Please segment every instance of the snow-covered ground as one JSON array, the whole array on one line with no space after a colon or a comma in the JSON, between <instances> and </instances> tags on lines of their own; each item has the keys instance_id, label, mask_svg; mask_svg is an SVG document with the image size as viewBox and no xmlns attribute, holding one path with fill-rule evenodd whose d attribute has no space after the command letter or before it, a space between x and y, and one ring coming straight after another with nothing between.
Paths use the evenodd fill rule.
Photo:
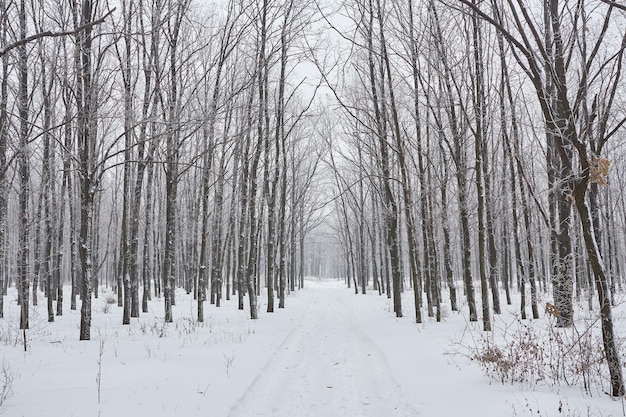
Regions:
<instances>
[{"instance_id":1,"label":"snow-covered ground","mask_svg":"<svg viewBox=\"0 0 626 417\"><path fill-rule=\"evenodd\" d=\"M624 416L624 404L596 391L591 397L578 387L537 384L513 385L490 381L476 364L468 359L458 341L481 335L480 324L468 324L464 313L446 313L443 323L415 324L411 317L411 292L405 294L405 318L394 318L391 301L372 292L357 296L337 280L307 280L305 289L288 296L286 309L267 314L262 305L259 321L248 320L248 311L238 311L233 300L218 308L207 305L205 323L195 323L194 304L186 294L178 292L173 324L164 325L162 301L151 301L150 312L122 327L120 308L106 303L106 294L95 300L91 342L78 342L79 313L68 309L55 323L47 323L45 301L31 310L31 329L27 333L28 351L24 353L14 290L5 299L5 318L0 320L0 360L8 374L13 375L13 395L0 406L0 417L87 416L118 417L196 416L235 417L259 416L276 417L310 417L474 416L491 417L514 416ZM618 320L619 335L626 333L623 320ZM504 322L511 317L505 312L500 320Z\"/></svg>"}]
</instances>

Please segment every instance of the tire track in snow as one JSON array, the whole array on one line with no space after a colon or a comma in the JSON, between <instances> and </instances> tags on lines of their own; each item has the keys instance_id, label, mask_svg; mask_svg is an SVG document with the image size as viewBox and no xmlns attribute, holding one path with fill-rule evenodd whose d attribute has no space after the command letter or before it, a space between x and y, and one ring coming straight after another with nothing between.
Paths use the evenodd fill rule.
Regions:
<instances>
[{"instance_id":1,"label":"tire track in snow","mask_svg":"<svg viewBox=\"0 0 626 417\"><path fill-rule=\"evenodd\" d=\"M337 288L321 288L311 291L312 303L299 324L285 340L243 397L231 410L230 417L321 417L412 417L420 414L403 399L398 385L391 375L385 356L373 342L362 332L353 316L353 312L342 302Z\"/></svg>"}]
</instances>

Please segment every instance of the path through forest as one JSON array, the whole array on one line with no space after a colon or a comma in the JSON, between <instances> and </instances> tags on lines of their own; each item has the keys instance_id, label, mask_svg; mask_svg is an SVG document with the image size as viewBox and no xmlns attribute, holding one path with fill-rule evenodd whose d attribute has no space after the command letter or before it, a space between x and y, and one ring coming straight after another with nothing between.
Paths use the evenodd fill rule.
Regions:
<instances>
[{"instance_id":1,"label":"path through forest","mask_svg":"<svg viewBox=\"0 0 626 417\"><path fill-rule=\"evenodd\" d=\"M230 417L266 416L270 417L314 416L337 417L341 416L362 417L399 416L404 417L415 416L420 414L407 403L401 394L397 382L393 379L387 360L379 348L361 329L354 316L356 312L347 307L333 282L319 283L309 294L313 299L307 312L302 316L302 320L285 340L241 400L231 410Z\"/></svg>"}]
</instances>

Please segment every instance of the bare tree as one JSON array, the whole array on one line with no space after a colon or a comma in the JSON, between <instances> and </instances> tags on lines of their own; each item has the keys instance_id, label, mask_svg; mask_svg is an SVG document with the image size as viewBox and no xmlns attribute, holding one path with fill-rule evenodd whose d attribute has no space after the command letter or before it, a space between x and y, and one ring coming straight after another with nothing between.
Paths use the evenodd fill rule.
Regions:
<instances>
[{"instance_id":1,"label":"bare tree","mask_svg":"<svg viewBox=\"0 0 626 417\"><path fill-rule=\"evenodd\" d=\"M80 340L90 340L93 263L93 233L94 199L97 185L96 162L96 136L95 127L96 117L95 88L92 69L92 29L89 28L77 34L77 58L76 63L77 77L76 96L78 115L77 125L78 143L78 154L80 178L80 218L79 249L81 265L81 313ZM91 22L94 5L91 0L84 0L80 8L77 1L73 2L75 20L79 20L81 24Z\"/></svg>"},{"instance_id":2,"label":"bare tree","mask_svg":"<svg viewBox=\"0 0 626 417\"><path fill-rule=\"evenodd\" d=\"M171 5L170 14L166 22L167 28L167 37L169 44L169 83L167 117L167 126L165 134L166 148L165 176L166 192L165 236L162 275L165 312L165 322L173 322L172 307L175 288L175 273L177 214L177 207L179 172L179 157L181 136L180 127L179 64L178 49L182 25L189 8L190 1L186 0Z\"/></svg>"},{"instance_id":3,"label":"bare tree","mask_svg":"<svg viewBox=\"0 0 626 417\"><path fill-rule=\"evenodd\" d=\"M7 167L7 158L8 120L8 92L9 66L8 55L4 54L1 58L2 77L0 80L0 265L6 265L7 261L6 245L7 227L7 183L6 179ZM7 43L8 20L7 5L6 0L0 0L0 46L4 48ZM4 266L0 268L0 318L4 318L4 298L6 285L8 280L6 274L7 268Z\"/></svg>"},{"instance_id":4,"label":"bare tree","mask_svg":"<svg viewBox=\"0 0 626 417\"><path fill-rule=\"evenodd\" d=\"M29 134L30 130L29 121L29 90L27 56L26 44L22 43L18 48L18 67L19 89L18 97L19 129L19 154L18 158L19 172L19 213L20 217L18 258L19 300L21 308L20 323L20 329L29 329L29 290L30 286L29 237L30 222L29 217L30 181L30 159ZM26 39L27 24L26 17L26 0L21 0L19 7L19 21L20 39Z\"/></svg>"},{"instance_id":5,"label":"bare tree","mask_svg":"<svg viewBox=\"0 0 626 417\"><path fill-rule=\"evenodd\" d=\"M469 207L467 185L467 159L465 137L467 126L462 117L463 111L457 107L455 91L458 88L451 71L451 65L445 45L438 12L435 2L430 2L430 13L432 17L432 25L433 37L437 46L436 52L440 63L438 74L441 78L440 84L443 90L442 92L445 99L446 116L450 127L451 140L446 136L441 116L433 106L431 112L438 130L440 131L448 149L455 167L458 198L458 207L461 229L461 254L464 288L468 304L470 321L478 321L476 308L471 263L471 238L469 220Z\"/></svg>"}]
</instances>

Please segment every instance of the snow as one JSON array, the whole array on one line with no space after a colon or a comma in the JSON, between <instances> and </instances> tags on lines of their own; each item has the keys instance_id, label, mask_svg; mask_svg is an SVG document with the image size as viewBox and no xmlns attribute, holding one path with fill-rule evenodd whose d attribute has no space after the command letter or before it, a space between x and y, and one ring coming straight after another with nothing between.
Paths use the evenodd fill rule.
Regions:
<instances>
[{"instance_id":1,"label":"snow","mask_svg":"<svg viewBox=\"0 0 626 417\"><path fill-rule=\"evenodd\" d=\"M206 306L206 323L195 322L195 303L183 292L177 293L173 324L163 324L163 300L152 300L149 312L125 326L121 325L121 308L106 303L106 293L94 301L92 341L78 342L79 313L68 309L53 323L47 323L46 304L31 308L31 328L27 333L28 351L24 353L14 290L5 299L5 318L0 320L0 360L14 376L13 395L0 406L0 417L79 416L123 417L192 416L350 417L435 416L623 416L624 404L597 392L591 397L579 387L507 384L490 381L478 366L461 353L459 341L480 335L480 324L468 323L465 313L446 312L443 323L430 321L416 325L410 314L412 295L408 291L403 299L406 318L394 318L391 300L374 292L357 296L340 281L309 279L306 288L287 297L287 308L266 314L262 304L258 321L249 320L247 311L237 311L235 301L225 301L223 307Z\"/></svg>"},{"instance_id":2,"label":"snow","mask_svg":"<svg viewBox=\"0 0 626 417\"><path fill-rule=\"evenodd\" d=\"M403 397L393 377L384 353L363 331L342 291L335 285L318 287L311 295L311 303L298 324L278 349L251 388L236 405L231 416L236 417L261 416L395 416L410 417L418 414Z\"/></svg>"}]
</instances>

